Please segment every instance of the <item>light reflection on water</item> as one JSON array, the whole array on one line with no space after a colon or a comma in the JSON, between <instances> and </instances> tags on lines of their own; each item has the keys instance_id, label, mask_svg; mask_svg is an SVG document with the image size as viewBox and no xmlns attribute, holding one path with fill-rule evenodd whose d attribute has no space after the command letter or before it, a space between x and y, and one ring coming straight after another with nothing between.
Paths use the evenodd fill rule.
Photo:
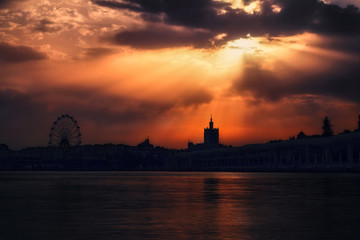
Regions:
<instances>
[{"instance_id":1,"label":"light reflection on water","mask_svg":"<svg viewBox=\"0 0 360 240\"><path fill-rule=\"evenodd\" d=\"M250 173L188 173L144 172L0 172L0 240L21 239L246 239L359 239L360 229L360 174Z\"/></svg>"}]
</instances>

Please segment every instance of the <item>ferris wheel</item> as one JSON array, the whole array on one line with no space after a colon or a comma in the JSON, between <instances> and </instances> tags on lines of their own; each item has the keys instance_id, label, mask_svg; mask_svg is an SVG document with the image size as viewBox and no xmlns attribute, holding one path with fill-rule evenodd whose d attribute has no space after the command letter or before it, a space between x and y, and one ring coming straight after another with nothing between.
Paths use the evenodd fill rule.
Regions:
<instances>
[{"instance_id":1,"label":"ferris wheel","mask_svg":"<svg viewBox=\"0 0 360 240\"><path fill-rule=\"evenodd\" d=\"M66 151L69 147L81 145L81 137L80 128L78 125L77 121L71 116L67 114L63 114L63 115L57 118L54 122L52 127L51 128L49 136L49 144L50 146L59 147L64 151Z\"/></svg>"}]
</instances>

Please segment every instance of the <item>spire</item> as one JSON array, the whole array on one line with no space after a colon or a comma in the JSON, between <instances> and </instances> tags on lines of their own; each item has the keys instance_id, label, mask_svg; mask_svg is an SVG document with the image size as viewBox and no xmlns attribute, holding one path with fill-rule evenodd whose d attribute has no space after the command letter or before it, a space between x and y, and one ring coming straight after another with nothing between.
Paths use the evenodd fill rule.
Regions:
<instances>
[{"instance_id":1,"label":"spire","mask_svg":"<svg viewBox=\"0 0 360 240\"><path fill-rule=\"evenodd\" d=\"M213 129L213 124L212 117L212 113L211 116L209 124L209 128L212 129Z\"/></svg>"}]
</instances>

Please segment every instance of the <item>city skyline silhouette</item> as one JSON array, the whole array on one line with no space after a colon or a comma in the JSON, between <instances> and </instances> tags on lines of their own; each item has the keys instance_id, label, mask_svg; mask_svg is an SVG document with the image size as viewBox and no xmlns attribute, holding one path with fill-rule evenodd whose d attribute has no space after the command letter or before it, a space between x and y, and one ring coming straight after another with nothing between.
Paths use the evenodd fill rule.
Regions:
<instances>
[{"instance_id":1,"label":"city skyline silhouette","mask_svg":"<svg viewBox=\"0 0 360 240\"><path fill-rule=\"evenodd\" d=\"M71 147L80 146L82 135L78 121L71 115L67 114L63 114L56 118L51 127L48 137L49 141L48 142L48 146L57 147L66 151ZM291 135L287 138L283 139L271 139L267 142L277 142L287 140L291 140L309 138L326 137L354 132L358 132L360 129L360 113L358 116L357 126L351 130L345 128L342 132L334 133L333 129L333 125L330 119L326 115L323 119L322 133L308 134L304 133L302 128L297 134ZM220 139L219 128L214 128L214 124L212 115L211 113L208 127L204 128L203 136L203 140L194 144L189 138L187 145L188 149L192 148L194 150L202 150L204 145L207 148L215 148L223 146L227 146L221 143ZM150 142L150 137L148 136L144 141L138 144L138 146L144 145L154 147ZM103 144L119 144L130 145L125 142L108 142ZM46 147L47 145L43 144L44 145L32 146L26 146L23 148L32 147ZM0 143L8 148L10 147L4 142ZM263 142L256 142L252 144L261 143L265 143ZM92 143L98 145L103 143ZM250 144L252 143L246 143L243 145ZM233 144L229 144L229 146L233 146Z\"/></svg>"},{"instance_id":2,"label":"city skyline silhouette","mask_svg":"<svg viewBox=\"0 0 360 240\"><path fill-rule=\"evenodd\" d=\"M4 144L0 144L0 170L5 171L33 170L92 171L207 171L249 171L312 172L360 172L360 114L358 117L357 128L352 131L346 130L338 134L334 134L331 121L326 115L323 119L322 134L308 135L301 130L296 137L292 136L285 140L281 139L270 140L266 143L249 144L241 146L224 145L219 141L220 133L219 128L214 127L213 119L211 115L208 127L204 128L203 137L203 142L197 143L189 141L186 149L171 149L153 144L148 136L144 141L132 146L122 143L92 144L81 145L82 134L78 122L72 115L63 114L55 120L50 130L48 146L29 147L15 151Z\"/></svg>"}]
</instances>

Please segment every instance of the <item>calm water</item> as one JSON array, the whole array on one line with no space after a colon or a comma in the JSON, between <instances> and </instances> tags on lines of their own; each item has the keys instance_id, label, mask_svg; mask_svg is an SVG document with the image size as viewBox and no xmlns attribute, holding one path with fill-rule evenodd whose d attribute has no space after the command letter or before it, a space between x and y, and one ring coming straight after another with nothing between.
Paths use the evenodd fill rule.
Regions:
<instances>
[{"instance_id":1,"label":"calm water","mask_svg":"<svg viewBox=\"0 0 360 240\"><path fill-rule=\"evenodd\" d=\"M269 239L360 239L360 174L246 173L175 173L153 172L0 172L0 240L21 239L107 239Z\"/></svg>"}]
</instances>

